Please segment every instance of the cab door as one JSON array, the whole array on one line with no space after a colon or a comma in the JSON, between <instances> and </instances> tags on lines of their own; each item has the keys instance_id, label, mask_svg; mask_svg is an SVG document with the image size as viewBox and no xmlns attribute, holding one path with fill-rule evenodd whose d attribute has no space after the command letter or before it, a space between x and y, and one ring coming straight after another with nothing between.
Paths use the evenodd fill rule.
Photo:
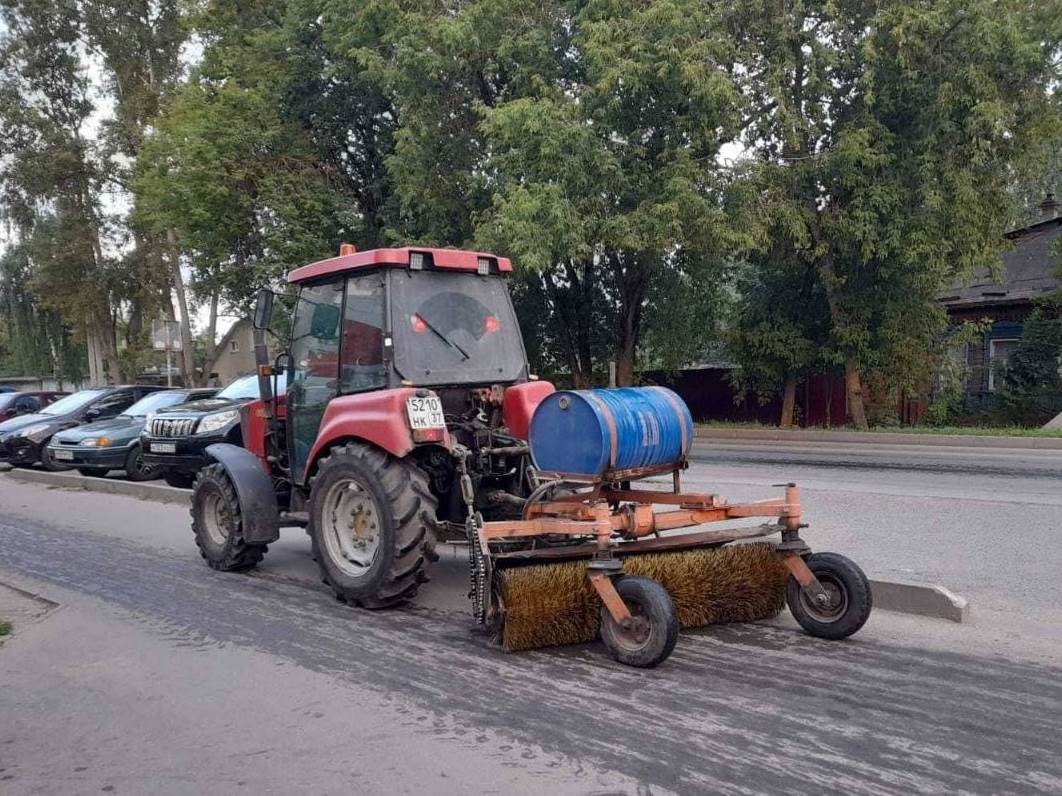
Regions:
<instances>
[{"instance_id":1,"label":"cab door","mask_svg":"<svg viewBox=\"0 0 1062 796\"><path fill-rule=\"evenodd\" d=\"M314 443L327 405L337 393L339 366L339 333L343 302L343 282L341 278L329 282L305 286L301 290L295 311L290 349L291 367L287 388L287 432L292 477L298 483L302 483L305 466Z\"/></svg>"}]
</instances>

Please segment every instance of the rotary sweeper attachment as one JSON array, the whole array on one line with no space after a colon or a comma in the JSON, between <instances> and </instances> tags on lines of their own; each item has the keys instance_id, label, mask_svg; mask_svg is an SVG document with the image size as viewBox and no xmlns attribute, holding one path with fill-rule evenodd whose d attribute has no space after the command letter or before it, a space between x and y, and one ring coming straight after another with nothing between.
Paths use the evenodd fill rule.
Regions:
<instances>
[{"instance_id":1,"label":"rotary sweeper attachment","mask_svg":"<svg viewBox=\"0 0 1062 796\"><path fill-rule=\"evenodd\" d=\"M660 387L558 392L547 397L534 413L529 440L539 486L525 501L521 519L485 522L474 512L468 520L474 610L478 621L488 626L506 651L591 641L599 635L616 661L651 668L669 657L680 629L720 623L758 620L776 615L786 603L801 626L813 636L840 640L860 630L871 610L871 591L865 575L855 563L835 553L813 554L799 535L802 528L799 489L793 484L784 485L784 497L734 505L714 495L682 492L680 475L694 434L689 410L675 393ZM711 523L761 517L774 520L760 526L678 532ZM632 481L671 475L671 491L632 488Z\"/></svg>"}]
</instances>

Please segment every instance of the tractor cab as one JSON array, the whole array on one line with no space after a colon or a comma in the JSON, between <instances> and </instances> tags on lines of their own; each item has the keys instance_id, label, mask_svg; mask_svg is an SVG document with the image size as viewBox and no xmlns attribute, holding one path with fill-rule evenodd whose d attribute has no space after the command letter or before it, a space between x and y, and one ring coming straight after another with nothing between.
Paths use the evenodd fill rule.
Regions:
<instances>
[{"instance_id":1,"label":"tractor cab","mask_svg":"<svg viewBox=\"0 0 1062 796\"><path fill-rule=\"evenodd\" d=\"M436 493L448 492L454 487L453 458L444 451L459 443L470 448L510 447L521 443L502 428L505 413L518 429L525 427L535 406L530 398L552 392L552 385L531 381L525 350L508 290L509 259L490 254L446 249L397 248L357 252L345 246L340 255L292 271L287 280L298 288L284 363L287 374L286 420L277 437L275 461L281 462L296 491L310 483L320 456L338 441L359 438L399 457L410 455L432 476ZM273 296L261 295L255 323L261 329L269 324ZM260 449L250 440L247 448Z\"/></svg>"}]
</instances>

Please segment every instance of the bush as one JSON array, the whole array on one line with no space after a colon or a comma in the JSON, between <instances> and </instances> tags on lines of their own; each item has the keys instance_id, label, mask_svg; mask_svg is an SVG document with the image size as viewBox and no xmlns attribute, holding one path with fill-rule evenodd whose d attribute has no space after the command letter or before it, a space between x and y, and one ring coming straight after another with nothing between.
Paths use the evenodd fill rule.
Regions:
<instances>
[{"instance_id":1,"label":"bush","mask_svg":"<svg viewBox=\"0 0 1062 796\"><path fill-rule=\"evenodd\" d=\"M1062 355L1062 319L1049 317L1043 309L1038 309L1026 322L1021 343L1011 356L1002 372L1002 384L1000 392L1000 413L1006 422L1026 426L1041 426L1062 411L1062 378L1058 372Z\"/></svg>"}]
</instances>

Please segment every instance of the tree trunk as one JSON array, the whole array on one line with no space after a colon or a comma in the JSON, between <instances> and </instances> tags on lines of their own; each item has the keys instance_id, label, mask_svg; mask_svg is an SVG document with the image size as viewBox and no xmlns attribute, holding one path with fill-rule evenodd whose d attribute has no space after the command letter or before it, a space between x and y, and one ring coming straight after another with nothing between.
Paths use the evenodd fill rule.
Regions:
<instances>
[{"instance_id":1,"label":"tree trunk","mask_svg":"<svg viewBox=\"0 0 1062 796\"><path fill-rule=\"evenodd\" d=\"M620 297L618 317L618 329L616 349L616 375L617 387L633 386L635 377L635 362L643 309L648 291L648 280L645 265L638 260L637 256L621 253L615 253L608 256Z\"/></svg>"},{"instance_id":2,"label":"tree trunk","mask_svg":"<svg viewBox=\"0 0 1062 796\"><path fill-rule=\"evenodd\" d=\"M186 291L181 272L179 250L177 245L175 232L171 229L167 231L167 240L169 244L171 276L180 314L180 330L182 345L182 349L180 358L183 383L187 387L197 384L194 365L194 355L190 316Z\"/></svg>"},{"instance_id":3,"label":"tree trunk","mask_svg":"<svg viewBox=\"0 0 1062 796\"><path fill-rule=\"evenodd\" d=\"M858 364L854 358L848 358L845 364L845 376L846 400L849 418L856 427L863 430L868 429L863 396L863 389Z\"/></svg>"},{"instance_id":4,"label":"tree trunk","mask_svg":"<svg viewBox=\"0 0 1062 796\"><path fill-rule=\"evenodd\" d=\"M795 403L797 382L795 374L791 374L786 377L783 395L783 401L779 426L782 428L792 428L794 424Z\"/></svg>"},{"instance_id":5,"label":"tree trunk","mask_svg":"<svg viewBox=\"0 0 1062 796\"><path fill-rule=\"evenodd\" d=\"M620 341L617 347L616 358L616 387L625 387L634 385L635 365L635 339L631 336L627 336Z\"/></svg>"}]
</instances>

